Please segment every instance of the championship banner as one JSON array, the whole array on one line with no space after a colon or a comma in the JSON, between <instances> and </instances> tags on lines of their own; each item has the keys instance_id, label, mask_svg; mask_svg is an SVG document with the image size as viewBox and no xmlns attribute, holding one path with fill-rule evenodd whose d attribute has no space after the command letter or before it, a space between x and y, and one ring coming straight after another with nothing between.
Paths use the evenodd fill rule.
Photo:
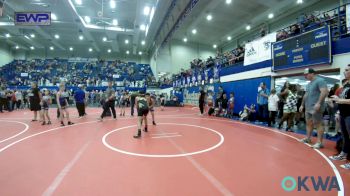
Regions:
<instances>
[{"instance_id":1,"label":"championship banner","mask_svg":"<svg viewBox=\"0 0 350 196\"><path fill-rule=\"evenodd\" d=\"M189 76L187 76L187 84L190 84L191 82L191 77Z\"/></svg>"},{"instance_id":2,"label":"championship banner","mask_svg":"<svg viewBox=\"0 0 350 196\"><path fill-rule=\"evenodd\" d=\"M196 74L197 74L195 70L192 74L192 83L195 84L196 82Z\"/></svg>"},{"instance_id":3,"label":"championship banner","mask_svg":"<svg viewBox=\"0 0 350 196\"><path fill-rule=\"evenodd\" d=\"M197 73L197 80L200 84L202 80L202 73L203 72L199 71Z\"/></svg>"},{"instance_id":4,"label":"championship banner","mask_svg":"<svg viewBox=\"0 0 350 196\"><path fill-rule=\"evenodd\" d=\"M208 83L209 81L209 69L205 69L204 72L204 77L205 83Z\"/></svg>"},{"instance_id":5,"label":"championship banner","mask_svg":"<svg viewBox=\"0 0 350 196\"><path fill-rule=\"evenodd\" d=\"M350 33L350 4L347 4L346 7L346 21L347 33Z\"/></svg>"},{"instance_id":6,"label":"championship banner","mask_svg":"<svg viewBox=\"0 0 350 196\"><path fill-rule=\"evenodd\" d=\"M245 46L244 62L244 66L245 66L272 59L271 58L271 46L273 42L276 42L276 32L274 32L263 37L248 43Z\"/></svg>"},{"instance_id":7,"label":"championship banner","mask_svg":"<svg viewBox=\"0 0 350 196\"><path fill-rule=\"evenodd\" d=\"M213 71L213 81L215 82L219 82L220 80L220 76L221 64L218 63L214 66Z\"/></svg>"}]
</instances>

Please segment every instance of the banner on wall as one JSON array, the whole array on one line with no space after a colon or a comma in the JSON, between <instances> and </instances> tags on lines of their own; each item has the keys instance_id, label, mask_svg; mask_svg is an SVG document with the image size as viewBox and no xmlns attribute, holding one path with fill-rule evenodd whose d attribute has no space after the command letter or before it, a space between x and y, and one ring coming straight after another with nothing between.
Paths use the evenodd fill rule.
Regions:
<instances>
[{"instance_id":1,"label":"banner on wall","mask_svg":"<svg viewBox=\"0 0 350 196\"><path fill-rule=\"evenodd\" d=\"M216 82L220 82L220 76L221 64L218 63L214 66L213 71L213 81Z\"/></svg>"},{"instance_id":2,"label":"banner on wall","mask_svg":"<svg viewBox=\"0 0 350 196\"><path fill-rule=\"evenodd\" d=\"M248 43L245 46L244 65L245 66L272 59L271 58L271 46L273 42L276 42L276 32L274 32L263 37Z\"/></svg>"},{"instance_id":3,"label":"banner on wall","mask_svg":"<svg viewBox=\"0 0 350 196\"><path fill-rule=\"evenodd\" d=\"M347 4L346 9L346 19L347 33L350 33L350 4Z\"/></svg>"}]
</instances>

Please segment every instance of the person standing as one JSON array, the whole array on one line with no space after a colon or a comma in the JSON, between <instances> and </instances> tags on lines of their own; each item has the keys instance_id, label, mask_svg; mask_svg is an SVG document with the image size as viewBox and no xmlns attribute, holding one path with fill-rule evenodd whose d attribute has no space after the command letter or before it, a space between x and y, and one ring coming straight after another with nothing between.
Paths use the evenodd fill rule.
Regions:
<instances>
[{"instance_id":1,"label":"person standing","mask_svg":"<svg viewBox=\"0 0 350 196\"><path fill-rule=\"evenodd\" d=\"M116 119L115 102L115 90L113 88L111 80L109 83L108 81L108 87L104 93L106 98L105 102L103 106L103 111L99 119L101 122L106 115L108 110L112 109L113 118Z\"/></svg>"},{"instance_id":2,"label":"person standing","mask_svg":"<svg viewBox=\"0 0 350 196\"><path fill-rule=\"evenodd\" d=\"M146 93L145 96L148 104L149 112L151 112L152 121L153 125L156 125L155 121L155 117L154 112L155 101L154 97L149 94L151 93Z\"/></svg>"},{"instance_id":3,"label":"person standing","mask_svg":"<svg viewBox=\"0 0 350 196\"><path fill-rule=\"evenodd\" d=\"M23 101L23 95L21 91L17 90L15 93L16 101L16 107L17 109L21 109L22 99Z\"/></svg>"},{"instance_id":4,"label":"person standing","mask_svg":"<svg viewBox=\"0 0 350 196\"><path fill-rule=\"evenodd\" d=\"M64 117L66 117L68 122L68 125L72 125L75 124L71 122L69 115L68 107L68 105L69 107L67 98L69 95L67 91L65 91L65 85L66 84L62 83L59 86L59 90L56 95L57 104L59 111L60 114L59 117L61 121L61 126L65 126L64 121Z\"/></svg>"},{"instance_id":5,"label":"person standing","mask_svg":"<svg viewBox=\"0 0 350 196\"><path fill-rule=\"evenodd\" d=\"M326 83L324 80L316 76L315 70L311 68L306 68L304 72L305 78L310 81L306 88L306 92L303 98L302 103L299 109L301 113L305 106L305 115L306 121L307 137L300 140L300 142L307 143L311 143L311 135L314 127L318 128L317 129L317 142L312 147L316 149L322 148L324 147L323 143L323 137L324 129L322 124L323 120L322 116L325 109L325 98L328 94L328 91Z\"/></svg>"},{"instance_id":6,"label":"person standing","mask_svg":"<svg viewBox=\"0 0 350 196\"><path fill-rule=\"evenodd\" d=\"M342 92L338 95L340 96L334 95L332 96L332 100L336 102L338 105L340 117L340 126L343 138L343 142L342 151L337 155L329 157L330 159L339 161L344 160L345 160L349 157L348 155L350 152L350 99L350 81L349 83L350 77L350 63L346 69L345 69L344 73L345 77L347 80L343 85ZM339 166L345 169L350 169L350 162L347 163Z\"/></svg>"},{"instance_id":7,"label":"person standing","mask_svg":"<svg viewBox=\"0 0 350 196\"><path fill-rule=\"evenodd\" d=\"M276 94L276 90L272 88L271 93L268 99L268 105L269 115L268 126L270 127L272 125L271 123L275 124L275 120L277 115L278 107L279 98Z\"/></svg>"},{"instance_id":8,"label":"person standing","mask_svg":"<svg viewBox=\"0 0 350 196\"><path fill-rule=\"evenodd\" d=\"M229 118L232 118L234 113L234 92L232 92L231 91L230 96L228 103L229 102L228 110L228 114Z\"/></svg>"},{"instance_id":9,"label":"person standing","mask_svg":"<svg viewBox=\"0 0 350 196\"><path fill-rule=\"evenodd\" d=\"M130 97L131 112L131 116L134 116L134 112L135 100L138 95L138 94L139 93L135 92L131 94Z\"/></svg>"},{"instance_id":10,"label":"person standing","mask_svg":"<svg viewBox=\"0 0 350 196\"><path fill-rule=\"evenodd\" d=\"M80 118L82 118L85 114L85 95L86 95L83 89L83 85L79 84L78 86L79 88L76 92L75 90L74 98L76 103L76 107L78 111L79 117Z\"/></svg>"},{"instance_id":11,"label":"person standing","mask_svg":"<svg viewBox=\"0 0 350 196\"><path fill-rule=\"evenodd\" d=\"M47 89L45 89L44 92L44 96L43 96L41 104L42 104L43 114L43 120L42 125L46 125L44 124L50 125L51 123L51 121L48 110L49 110L49 106L50 106L52 102L49 90ZM48 121L46 124L45 117Z\"/></svg>"},{"instance_id":12,"label":"person standing","mask_svg":"<svg viewBox=\"0 0 350 196\"><path fill-rule=\"evenodd\" d=\"M3 113L3 109L5 109L6 100L7 98L6 96L6 92L5 87L0 87L0 113Z\"/></svg>"},{"instance_id":13,"label":"person standing","mask_svg":"<svg viewBox=\"0 0 350 196\"><path fill-rule=\"evenodd\" d=\"M295 114L297 110L297 102L296 89L296 85L292 84L290 84L289 87L286 97L286 102L283 107L283 116L279 124L278 128L281 129L282 125L284 121L287 121L287 126L286 131L292 131L292 127L294 124L293 122Z\"/></svg>"},{"instance_id":14,"label":"person standing","mask_svg":"<svg viewBox=\"0 0 350 196\"><path fill-rule=\"evenodd\" d=\"M201 90L200 92L199 101L200 115L202 115L203 117L204 112L205 98L205 94L204 90Z\"/></svg>"},{"instance_id":15,"label":"person standing","mask_svg":"<svg viewBox=\"0 0 350 196\"><path fill-rule=\"evenodd\" d=\"M259 91L258 92L257 102L258 104L258 113L260 121L265 122L263 121L267 121L268 107L268 100L269 92L267 88L266 89L266 84L263 82L261 82Z\"/></svg>"},{"instance_id":16,"label":"person standing","mask_svg":"<svg viewBox=\"0 0 350 196\"><path fill-rule=\"evenodd\" d=\"M148 127L147 121L147 117L149 110L147 100L144 92L140 92L139 96L135 98L136 103L136 107L138 114L138 129L136 135L132 136L137 139L141 137L141 131L143 120L144 122L145 127L144 130L146 132L148 132L147 125Z\"/></svg>"},{"instance_id":17,"label":"person standing","mask_svg":"<svg viewBox=\"0 0 350 196\"><path fill-rule=\"evenodd\" d=\"M28 96L29 96L30 108L30 110L34 112L34 117L32 121L32 122L37 121L37 116L39 111L39 117L41 122L41 108L40 104L42 97L42 96L36 82L32 82L31 87L31 91Z\"/></svg>"}]
</instances>

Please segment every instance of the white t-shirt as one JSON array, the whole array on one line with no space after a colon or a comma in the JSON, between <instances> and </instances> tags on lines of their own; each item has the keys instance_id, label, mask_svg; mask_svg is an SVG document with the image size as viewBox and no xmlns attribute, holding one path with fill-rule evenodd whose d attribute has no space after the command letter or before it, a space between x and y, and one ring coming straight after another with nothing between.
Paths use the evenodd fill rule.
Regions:
<instances>
[{"instance_id":1,"label":"white t-shirt","mask_svg":"<svg viewBox=\"0 0 350 196\"><path fill-rule=\"evenodd\" d=\"M278 107L278 103L279 99L277 95L275 94L273 95L272 93L268 98L268 110L271 111L277 111Z\"/></svg>"}]
</instances>

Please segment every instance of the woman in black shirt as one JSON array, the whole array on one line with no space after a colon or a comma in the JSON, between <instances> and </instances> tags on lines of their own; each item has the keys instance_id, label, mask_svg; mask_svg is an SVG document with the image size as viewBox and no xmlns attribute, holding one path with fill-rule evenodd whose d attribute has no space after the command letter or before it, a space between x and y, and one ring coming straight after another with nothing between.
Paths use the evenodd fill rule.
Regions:
<instances>
[{"instance_id":1,"label":"woman in black shirt","mask_svg":"<svg viewBox=\"0 0 350 196\"><path fill-rule=\"evenodd\" d=\"M40 110L41 112L41 106L40 104L42 95L41 94L36 82L32 82L31 87L31 92L28 94L29 98L30 106L30 110L34 112L34 119L31 121L37 121L37 114L39 110L39 117L41 121L41 115Z\"/></svg>"},{"instance_id":2,"label":"woman in black shirt","mask_svg":"<svg viewBox=\"0 0 350 196\"><path fill-rule=\"evenodd\" d=\"M350 152L350 136L349 138L350 132L350 82L349 84L350 76L350 63L346 69L345 69L344 73L345 77L348 81L344 84L343 89L339 97L335 95L332 96L333 99L338 105L340 116L340 125L343 138L343 144L341 153L337 155L329 157L331 158L329 159L336 160L345 160L350 157L348 155ZM347 163L339 166L341 167L350 170L350 162Z\"/></svg>"}]
</instances>

